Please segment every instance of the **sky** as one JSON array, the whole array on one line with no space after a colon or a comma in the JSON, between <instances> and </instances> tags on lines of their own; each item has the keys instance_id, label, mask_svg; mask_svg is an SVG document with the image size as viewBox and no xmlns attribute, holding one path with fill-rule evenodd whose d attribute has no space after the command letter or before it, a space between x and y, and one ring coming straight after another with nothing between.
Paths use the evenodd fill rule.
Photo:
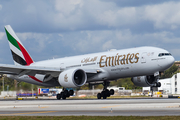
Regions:
<instances>
[{"instance_id":1,"label":"sky","mask_svg":"<svg viewBox=\"0 0 180 120\"><path fill-rule=\"evenodd\" d=\"M180 9L180 1L176 0L15 0L0 0L0 63L5 64L13 64L12 56L9 47L4 28L5 25L11 25L11 26L35 62L36 61L70 56L107 51L111 49L122 49L146 46L150 46L159 47L168 50L174 57L176 61L180 61Z\"/></svg>"}]
</instances>

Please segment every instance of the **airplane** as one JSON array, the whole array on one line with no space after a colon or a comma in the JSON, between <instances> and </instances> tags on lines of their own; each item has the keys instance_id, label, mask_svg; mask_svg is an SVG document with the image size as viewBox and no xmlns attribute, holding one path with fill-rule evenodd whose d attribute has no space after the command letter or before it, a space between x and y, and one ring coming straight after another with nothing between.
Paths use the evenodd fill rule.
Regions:
<instances>
[{"instance_id":1,"label":"airplane","mask_svg":"<svg viewBox=\"0 0 180 120\"><path fill-rule=\"evenodd\" d=\"M74 56L35 62L25 48L13 30L10 25L6 25L5 28L6 33L9 44L14 61L14 65L6 64L0 64L0 74L7 74L7 77L21 81L41 86L53 87L56 86L63 86L63 91L57 95L57 100L64 99L74 94L74 90L67 90L67 88L75 88L80 87L86 84L90 86L99 84L103 84L104 88L103 88L102 92L97 94L97 99L105 99L110 96L114 94L114 89L108 90L107 88L111 81L121 78L131 77L133 82L136 86L145 87L161 87L159 80L160 73L164 71L173 65L174 61L174 57L166 50L160 48L147 46L143 47L132 48L128 49L116 50L115 49L105 52Z\"/></svg>"}]
</instances>

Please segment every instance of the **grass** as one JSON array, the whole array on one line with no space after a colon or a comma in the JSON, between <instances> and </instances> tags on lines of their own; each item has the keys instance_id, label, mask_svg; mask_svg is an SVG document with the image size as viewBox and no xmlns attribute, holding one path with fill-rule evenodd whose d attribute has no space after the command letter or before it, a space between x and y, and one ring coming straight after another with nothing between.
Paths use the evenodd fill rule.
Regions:
<instances>
[{"instance_id":1,"label":"grass","mask_svg":"<svg viewBox=\"0 0 180 120\"><path fill-rule=\"evenodd\" d=\"M72 120L120 120L118 119L123 120L176 120L180 119L180 116L2 116L1 115L0 120L69 120L67 119Z\"/></svg>"}]
</instances>

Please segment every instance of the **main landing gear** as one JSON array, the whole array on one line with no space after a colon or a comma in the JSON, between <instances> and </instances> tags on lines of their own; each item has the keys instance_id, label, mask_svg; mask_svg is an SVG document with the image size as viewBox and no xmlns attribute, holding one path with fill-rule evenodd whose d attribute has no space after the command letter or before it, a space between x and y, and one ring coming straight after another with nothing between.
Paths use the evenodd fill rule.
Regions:
<instances>
[{"instance_id":1,"label":"main landing gear","mask_svg":"<svg viewBox=\"0 0 180 120\"><path fill-rule=\"evenodd\" d=\"M109 86L110 82L106 81L105 80L103 84L104 88L102 92L97 94L97 99L101 99L102 96L103 99L107 99L105 98L112 96L110 95L114 95L114 91L112 88L110 91L106 88Z\"/></svg>"},{"instance_id":2,"label":"main landing gear","mask_svg":"<svg viewBox=\"0 0 180 120\"><path fill-rule=\"evenodd\" d=\"M73 90L69 90L69 91L64 88L63 87L63 91L59 94L57 94L57 99L60 100L61 98L65 100L66 98L71 96L75 93L74 92Z\"/></svg>"}]
</instances>

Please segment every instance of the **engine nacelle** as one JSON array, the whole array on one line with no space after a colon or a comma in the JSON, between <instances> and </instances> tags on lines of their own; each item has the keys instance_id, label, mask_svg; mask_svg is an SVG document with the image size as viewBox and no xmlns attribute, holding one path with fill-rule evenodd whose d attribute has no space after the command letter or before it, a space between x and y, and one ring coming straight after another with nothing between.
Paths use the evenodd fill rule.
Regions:
<instances>
[{"instance_id":1,"label":"engine nacelle","mask_svg":"<svg viewBox=\"0 0 180 120\"><path fill-rule=\"evenodd\" d=\"M145 87L154 86L154 82L156 81L156 76L155 78L152 74L152 76L142 76L134 77L130 80L134 83L134 85L142 87Z\"/></svg>"},{"instance_id":2,"label":"engine nacelle","mask_svg":"<svg viewBox=\"0 0 180 120\"><path fill-rule=\"evenodd\" d=\"M87 76L84 70L80 69L71 69L64 71L61 73L60 74L58 80L61 86L68 88L71 88L83 86L86 82L87 80Z\"/></svg>"}]
</instances>

